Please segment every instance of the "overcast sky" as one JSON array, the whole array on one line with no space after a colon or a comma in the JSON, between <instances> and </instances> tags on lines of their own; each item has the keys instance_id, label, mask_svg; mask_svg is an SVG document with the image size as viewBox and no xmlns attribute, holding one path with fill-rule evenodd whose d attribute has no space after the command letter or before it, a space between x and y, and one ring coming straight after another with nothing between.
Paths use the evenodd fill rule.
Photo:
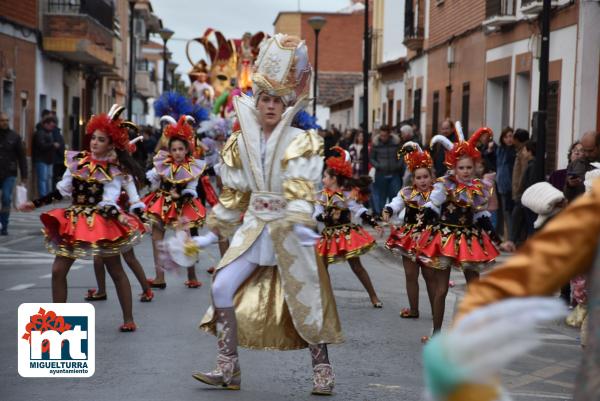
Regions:
<instances>
[{"instance_id":1,"label":"overcast sky","mask_svg":"<svg viewBox=\"0 0 600 401\"><path fill-rule=\"evenodd\" d=\"M246 32L254 33L261 30L273 34L273 23L278 13L282 11L295 11L299 9L303 11L337 11L350 4L351 0L151 0L154 12L163 22L163 26L174 31L174 36L168 43L168 48L173 54L173 60L179 64L177 71L183 74L187 73L191 67L185 55L185 46L188 39L202 36L207 27L222 31L226 38L240 38ZM194 61L204 56L204 52L200 44L195 43L190 46L190 53ZM152 40L163 43L159 36L153 36Z\"/></svg>"}]
</instances>

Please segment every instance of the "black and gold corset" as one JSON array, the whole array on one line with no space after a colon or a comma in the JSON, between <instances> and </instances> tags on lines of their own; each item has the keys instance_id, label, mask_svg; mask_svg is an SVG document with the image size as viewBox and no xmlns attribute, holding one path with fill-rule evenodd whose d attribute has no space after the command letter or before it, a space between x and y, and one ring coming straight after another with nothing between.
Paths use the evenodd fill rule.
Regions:
<instances>
[{"instance_id":1,"label":"black and gold corset","mask_svg":"<svg viewBox=\"0 0 600 401\"><path fill-rule=\"evenodd\" d=\"M104 186L102 183L94 181L87 181L77 177L72 177L72 202L74 205L87 206L92 206L98 204L103 199Z\"/></svg>"}]
</instances>

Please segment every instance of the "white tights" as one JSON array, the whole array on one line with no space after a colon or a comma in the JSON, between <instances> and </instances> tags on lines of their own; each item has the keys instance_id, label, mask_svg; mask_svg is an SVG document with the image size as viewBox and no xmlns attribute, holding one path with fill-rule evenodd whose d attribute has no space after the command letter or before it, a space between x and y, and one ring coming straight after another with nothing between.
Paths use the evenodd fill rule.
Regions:
<instances>
[{"instance_id":1,"label":"white tights","mask_svg":"<svg viewBox=\"0 0 600 401\"><path fill-rule=\"evenodd\" d=\"M228 308L234 306L233 299L237 290L252 273L257 268L257 264L250 261L247 251L229 264L218 271L212 285L212 295L215 308Z\"/></svg>"}]
</instances>

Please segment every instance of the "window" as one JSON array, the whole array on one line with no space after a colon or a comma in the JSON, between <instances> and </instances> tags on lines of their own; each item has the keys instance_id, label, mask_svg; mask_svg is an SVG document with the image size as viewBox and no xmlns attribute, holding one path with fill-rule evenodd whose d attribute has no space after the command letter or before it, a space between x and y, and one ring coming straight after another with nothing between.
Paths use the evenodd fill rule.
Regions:
<instances>
[{"instance_id":1,"label":"window","mask_svg":"<svg viewBox=\"0 0 600 401\"><path fill-rule=\"evenodd\" d=\"M1 100L2 111L8 115L9 119L9 124L12 128L13 125L14 107L13 108L14 94L14 85L13 81L9 80L3 80L2 83L2 102Z\"/></svg>"},{"instance_id":2,"label":"window","mask_svg":"<svg viewBox=\"0 0 600 401\"><path fill-rule=\"evenodd\" d=\"M463 127L464 133L469 134L469 114L470 92L470 82L465 82L467 83L463 83L462 94L462 103L461 118L461 122Z\"/></svg>"},{"instance_id":3,"label":"window","mask_svg":"<svg viewBox=\"0 0 600 401\"><path fill-rule=\"evenodd\" d=\"M387 115L386 111L387 109L385 101L383 104L382 102L381 115L381 125L387 125Z\"/></svg>"},{"instance_id":4,"label":"window","mask_svg":"<svg viewBox=\"0 0 600 401\"><path fill-rule=\"evenodd\" d=\"M399 124L401 120L401 115L402 105L401 100L397 100L396 103L396 124Z\"/></svg>"},{"instance_id":5,"label":"window","mask_svg":"<svg viewBox=\"0 0 600 401\"><path fill-rule=\"evenodd\" d=\"M439 127L438 129L439 117L439 91L435 91L433 94L433 101L432 122L432 136L437 134Z\"/></svg>"},{"instance_id":6,"label":"window","mask_svg":"<svg viewBox=\"0 0 600 401\"><path fill-rule=\"evenodd\" d=\"M39 97L39 112L40 114L39 117L41 121L42 113L46 108L47 110L47 96L44 94L40 94Z\"/></svg>"},{"instance_id":7,"label":"window","mask_svg":"<svg viewBox=\"0 0 600 401\"><path fill-rule=\"evenodd\" d=\"M421 99L422 89L416 89L414 92L413 114L413 120L417 127L418 128L420 128L421 105Z\"/></svg>"},{"instance_id":8,"label":"window","mask_svg":"<svg viewBox=\"0 0 600 401\"><path fill-rule=\"evenodd\" d=\"M446 87L445 96L445 104L444 117L447 118L451 118L451 112L452 92L452 87L453 86L449 85Z\"/></svg>"}]
</instances>

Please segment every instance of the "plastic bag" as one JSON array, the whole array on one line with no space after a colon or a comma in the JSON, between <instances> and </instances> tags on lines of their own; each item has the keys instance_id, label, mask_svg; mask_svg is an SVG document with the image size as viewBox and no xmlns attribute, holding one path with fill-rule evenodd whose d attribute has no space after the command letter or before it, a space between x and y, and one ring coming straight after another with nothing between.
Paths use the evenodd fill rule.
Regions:
<instances>
[{"instance_id":1,"label":"plastic bag","mask_svg":"<svg viewBox=\"0 0 600 401\"><path fill-rule=\"evenodd\" d=\"M566 324L572 327L579 328L582 324L584 320L587 315L587 310L584 305L578 304L571 312L566 319Z\"/></svg>"},{"instance_id":2,"label":"plastic bag","mask_svg":"<svg viewBox=\"0 0 600 401\"><path fill-rule=\"evenodd\" d=\"M18 209L20 207L28 201L27 190L27 189L25 185L20 184L16 186L16 191L15 202Z\"/></svg>"}]
</instances>

